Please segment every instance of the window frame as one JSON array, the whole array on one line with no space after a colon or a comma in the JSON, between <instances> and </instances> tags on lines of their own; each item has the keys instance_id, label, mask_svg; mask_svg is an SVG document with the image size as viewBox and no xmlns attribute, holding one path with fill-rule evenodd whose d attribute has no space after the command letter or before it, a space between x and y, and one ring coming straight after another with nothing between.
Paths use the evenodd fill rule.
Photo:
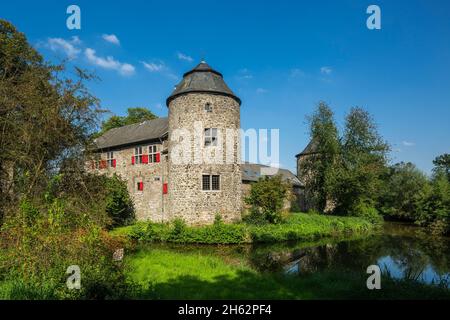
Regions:
<instances>
[{"instance_id":1,"label":"window frame","mask_svg":"<svg viewBox=\"0 0 450 320\"><path fill-rule=\"evenodd\" d=\"M201 181L201 188L203 192L220 192L221 190L220 175L218 174L202 174ZM208 188L205 188L205 182L207 182ZM214 188L214 185L217 185L217 188ZM218 179L214 182L214 178ZM206 178L207 180L204 179Z\"/></svg>"},{"instance_id":2,"label":"window frame","mask_svg":"<svg viewBox=\"0 0 450 320\"><path fill-rule=\"evenodd\" d=\"M204 147L217 147L218 143L218 129L216 128L205 128L204 131Z\"/></svg>"},{"instance_id":3,"label":"window frame","mask_svg":"<svg viewBox=\"0 0 450 320\"><path fill-rule=\"evenodd\" d=\"M143 162L143 156L145 152L144 149L146 147L142 146L136 146L134 149L134 163L137 164L142 164Z\"/></svg>"},{"instance_id":4,"label":"window frame","mask_svg":"<svg viewBox=\"0 0 450 320\"><path fill-rule=\"evenodd\" d=\"M114 151L108 151L106 156L107 166L108 167L110 168L113 167L114 155Z\"/></svg>"},{"instance_id":5,"label":"window frame","mask_svg":"<svg viewBox=\"0 0 450 320\"><path fill-rule=\"evenodd\" d=\"M158 150L158 146L157 144L153 144L148 146L148 163L157 163L157 154L159 153Z\"/></svg>"}]
</instances>

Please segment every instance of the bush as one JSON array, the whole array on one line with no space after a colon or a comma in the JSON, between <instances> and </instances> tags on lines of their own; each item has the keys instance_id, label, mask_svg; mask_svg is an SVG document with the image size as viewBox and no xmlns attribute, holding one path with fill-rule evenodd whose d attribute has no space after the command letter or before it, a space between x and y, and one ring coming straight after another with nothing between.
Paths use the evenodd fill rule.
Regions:
<instances>
[{"instance_id":1,"label":"bush","mask_svg":"<svg viewBox=\"0 0 450 320\"><path fill-rule=\"evenodd\" d=\"M293 214L282 223L276 224L271 224L267 223L260 225L238 224L226 224L218 222L208 226L196 227L186 226L182 220L176 220L171 223L162 224L150 223L139 223L131 227L124 227L114 231L114 234L128 236L133 239L148 242L164 242L210 244L236 244L256 242L271 242L295 240L310 240L331 235L349 233L364 233L368 232L373 228L373 224L366 220L354 217L339 217L308 214Z\"/></svg>"},{"instance_id":2,"label":"bush","mask_svg":"<svg viewBox=\"0 0 450 320\"><path fill-rule=\"evenodd\" d=\"M112 258L113 253L116 249L124 247L124 243L120 240L111 236L89 220L74 225L66 222L71 218L66 216L64 200L54 198L49 208L45 213L30 202L24 199L16 218L6 220L0 231L1 240L0 257L0 297L7 299L94 299L117 298L125 296L126 289L121 265L114 262ZM78 265L81 270L81 290L69 290L66 285L67 276L66 271L70 265Z\"/></svg>"},{"instance_id":3,"label":"bush","mask_svg":"<svg viewBox=\"0 0 450 320\"><path fill-rule=\"evenodd\" d=\"M287 200L288 195L289 185L283 181L281 176L277 175L278 176L260 178L257 182L251 185L250 195L244 201L251 206L250 215L247 220L247 221L251 223L253 222L259 224L263 222L274 223L278 223L282 221L282 217L281 212L283 208L285 200Z\"/></svg>"},{"instance_id":4,"label":"bush","mask_svg":"<svg viewBox=\"0 0 450 320\"><path fill-rule=\"evenodd\" d=\"M126 182L121 179L115 174L110 178L105 177L106 181L105 183L106 187L106 195L105 199L106 205L106 211L108 215L112 221L112 227L122 226L129 224L135 220L134 209L132 200L127 188Z\"/></svg>"},{"instance_id":5,"label":"bush","mask_svg":"<svg viewBox=\"0 0 450 320\"><path fill-rule=\"evenodd\" d=\"M365 202L361 201L358 204L351 208L348 214L351 216L362 218L367 220L371 222L371 223L378 224L383 222L383 218L375 207Z\"/></svg>"}]
</instances>

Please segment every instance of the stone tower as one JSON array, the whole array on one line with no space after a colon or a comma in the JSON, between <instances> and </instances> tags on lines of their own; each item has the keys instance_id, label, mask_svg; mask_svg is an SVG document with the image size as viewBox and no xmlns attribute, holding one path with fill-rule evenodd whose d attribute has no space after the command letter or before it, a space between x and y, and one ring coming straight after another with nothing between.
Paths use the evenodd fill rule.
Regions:
<instances>
[{"instance_id":1,"label":"stone tower","mask_svg":"<svg viewBox=\"0 0 450 320\"><path fill-rule=\"evenodd\" d=\"M184 74L182 81L176 86L174 91L167 99L166 103L169 110L168 180L168 198L167 213L170 219L181 218L189 224L210 224L214 221L216 214L220 214L224 222L230 222L239 220L241 216L242 196L241 162L240 155L240 100L224 82L222 74L211 68L206 62L203 61L192 70Z\"/></svg>"}]
</instances>

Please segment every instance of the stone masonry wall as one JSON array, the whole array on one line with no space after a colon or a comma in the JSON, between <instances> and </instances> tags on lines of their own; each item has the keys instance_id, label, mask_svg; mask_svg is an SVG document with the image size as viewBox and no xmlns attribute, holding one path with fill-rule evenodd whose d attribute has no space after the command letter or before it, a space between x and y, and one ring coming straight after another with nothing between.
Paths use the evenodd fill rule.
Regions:
<instances>
[{"instance_id":1,"label":"stone masonry wall","mask_svg":"<svg viewBox=\"0 0 450 320\"><path fill-rule=\"evenodd\" d=\"M241 216L242 199L241 194L240 141L239 134L235 139L233 145L234 162L230 164L224 163L214 163L210 164L200 163L194 163L194 153L189 164L176 164L171 157L176 157L175 151L177 144L187 138L192 151L194 144L194 126L200 122L204 128L218 128L222 137L218 147L205 147L204 151L207 159L212 159L214 155L221 154L220 145L225 151L225 129L240 129L240 106L235 100L227 96L198 93L190 93L178 97L171 101L169 108L169 210L171 219L178 217L192 225L199 224L209 224L213 222L216 214L220 214L225 222L230 222L240 220ZM220 191L202 191L202 174L215 174L220 175ZM180 137L174 137L174 130L181 128L186 129L190 136ZM213 112L207 112L204 107L209 102ZM203 148L203 136L200 142ZM171 140L177 138L177 142Z\"/></svg>"},{"instance_id":2,"label":"stone masonry wall","mask_svg":"<svg viewBox=\"0 0 450 320\"><path fill-rule=\"evenodd\" d=\"M165 216L164 211L166 204L167 195L163 195L163 183L167 181L167 170L165 160L166 158L161 154L159 163L137 164L132 165L131 159L134 154L135 146L131 146L112 150L116 161L116 168L110 167L103 169L95 169L94 171L100 174L106 174L110 177L115 173L127 182L128 189L133 200L136 214L136 219L141 221L146 220L150 220L156 222L161 222L167 220L167 216ZM148 146L156 144L159 153L163 148L162 143L149 143L147 144L142 144L143 150L143 154L148 154ZM139 181L144 183L143 191L139 191L137 185ZM107 160L107 152L100 153L101 160Z\"/></svg>"}]
</instances>

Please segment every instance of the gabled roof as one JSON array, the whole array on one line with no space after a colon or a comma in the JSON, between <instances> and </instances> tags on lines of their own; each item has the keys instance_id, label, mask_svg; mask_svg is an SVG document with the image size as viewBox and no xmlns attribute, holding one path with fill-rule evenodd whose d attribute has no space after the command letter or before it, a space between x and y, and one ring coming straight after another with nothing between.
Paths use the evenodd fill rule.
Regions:
<instances>
[{"instance_id":1,"label":"gabled roof","mask_svg":"<svg viewBox=\"0 0 450 320\"><path fill-rule=\"evenodd\" d=\"M296 155L297 158L303 156L317 153L318 146L315 140L311 140L306 147L302 152Z\"/></svg>"},{"instance_id":2,"label":"gabled roof","mask_svg":"<svg viewBox=\"0 0 450 320\"><path fill-rule=\"evenodd\" d=\"M242 175L242 180L245 181L254 182L258 181L260 177L265 176L263 175L272 176L278 174L282 176L283 180L293 184L295 186L302 186L301 181L290 171L286 169L276 168L270 167L265 165L249 163L246 162L241 165Z\"/></svg>"},{"instance_id":3,"label":"gabled roof","mask_svg":"<svg viewBox=\"0 0 450 320\"><path fill-rule=\"evenodd\" d=\"M171 95L167 98L166 103L168 107L170 101L181 95L189 93L206 93L224 95L231 97L237 101L240 105L241 100L235 95L225 82L221 73L211 68L206 62L202 61L193 69L185 73L182 80L175 88Z\"/></svg>"},{"instance_id":4,"label":"gabled roof","mask_svg":"<svg viewBox=\"0 0 450 320\"><path fill-rule=\"evenodd\" d=\"M143 122L112 129L107 132L95 140L96 149L107 149L122 146L141 143L161 138L168 133L168 118L158 118L151 120L147 120Z\"/></svg>"}]
</instances>

